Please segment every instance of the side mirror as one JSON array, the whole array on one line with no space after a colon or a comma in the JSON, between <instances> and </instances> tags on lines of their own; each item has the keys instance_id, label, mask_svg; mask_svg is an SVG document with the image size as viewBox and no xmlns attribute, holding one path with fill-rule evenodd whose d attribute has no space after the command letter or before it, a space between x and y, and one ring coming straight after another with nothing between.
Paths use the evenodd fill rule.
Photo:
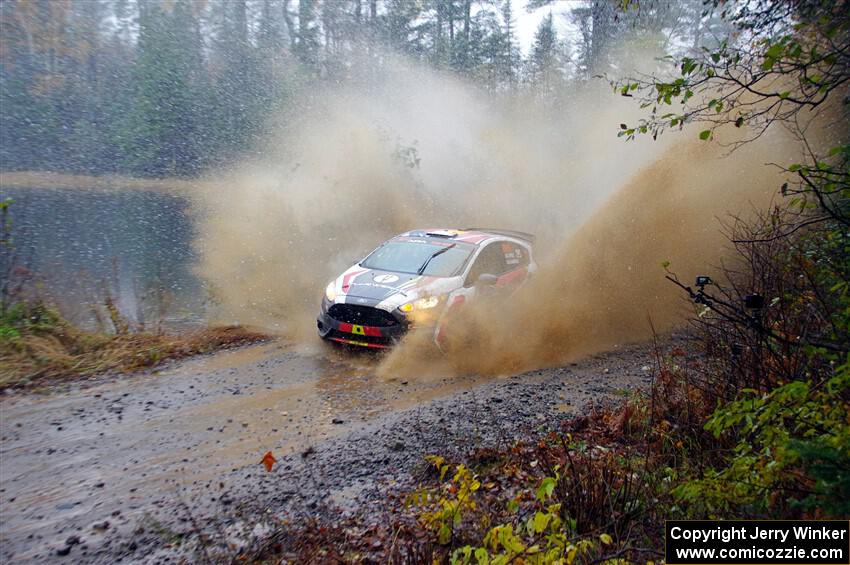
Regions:
<instances>
[{"instance_id":1,"label":"side mirror","mask_svg":"<svg viewBox=\"0 0 850 565\"><path fill-rule=\"evenodd\" d=\"M478 277L477 284L485 286L492 286L496 284L498 280L498 276L491 274L483 273Z\"/></svg>"}]
</instances>

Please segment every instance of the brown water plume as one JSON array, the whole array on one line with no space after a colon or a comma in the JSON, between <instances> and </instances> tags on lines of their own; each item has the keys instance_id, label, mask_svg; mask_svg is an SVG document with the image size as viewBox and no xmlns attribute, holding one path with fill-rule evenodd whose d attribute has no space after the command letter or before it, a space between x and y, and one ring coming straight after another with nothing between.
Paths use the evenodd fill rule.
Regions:
<instances>
[{"instance_id":1,"label":"brown water plume","mask_svg":"<svg viewBox=\"0 0 850 565\"><path fill-rule=\"evenodd\" d=\"M578 229L552 256L541 260L539 274L507 301L499 297L472 304L450 327L447 355L436 362L447 365L455 372L506 374L560 363L627 343L649 338L653 329L664 331L682 322L689 309L679 290L665 279L664 263L686 282L701 274L714 275L727 250L720 220L732 214L743 216L768 204L782 182L781 174L762 165L772 158L792 158L793 145L780 139L745 147L729 156L716 146L686 140L643 168ZM388 357L381 371L388 376L415 373L423 362L435 362L420 338L415 337Z\"/></svg>"},{"instance_id":2,"label":"brown water plume","mask_svg":"<svg viewBox=\"0 0 850 565\"><path fill-rule=\"evenodd\" d=\"M314 337L314 318L325 284L391 235L417 227L485 225L529 230L539 234L541 253L554 248L596 207L664 145L647 143L625 145L611 133L619 120L637 116L638 111L601 84L563 96L563 105L541 105L531 93L514 98L494 97L455 78L390 57L379 82L300 93L296 111L277 119L279 134L269 140L256 160L209 176L209 188L196 194L198 273L208 284L216 306L214 317L221 321L260 325L296 337ZM604 164L616 154L616 167Z\"/></svg>"},{"instance_id":3,"label":"brown water plume","mask_svg":"<svg viewBox=\"0 0 850 565\"><path fill-rule=\"evenodd\" d=\"M667 329L682 319L683 301L664 277L663 260L685 280L720 262L725 250L718 217L765 205L782 181L765 163L794 161L795 144L779 130L729 155L714 144L695 141L696 131L625 143L614 134L619 123L635 121L642 112L630 100L614 95L605 84L587 85L542 104L533 91L510 97L489 95L453 77L390 58L379 82L300 93L298 113L280 119L280 134L269 142L256 160L213 178L214 189L197 195L199 274L206 280L217 305L217 320L259 325L276 330L301 343L316 343L315 318L325 284L391 235L418 227L463 227L473 225L518 229L537 233L538 275L510 300L482 301L468 310L452 331L449 355L435 357L429 339L413 335L383 360L380 373L389 376L421 374L427 365L435 371L500 374L557 363L648 336L650 317L657 329Z\"/></svg>"}]
</instances>

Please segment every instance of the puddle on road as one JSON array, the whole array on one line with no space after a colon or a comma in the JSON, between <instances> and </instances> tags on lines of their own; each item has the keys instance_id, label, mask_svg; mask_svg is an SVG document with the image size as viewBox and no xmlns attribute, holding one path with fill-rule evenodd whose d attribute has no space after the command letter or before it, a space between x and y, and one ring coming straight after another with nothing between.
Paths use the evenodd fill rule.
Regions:
<instances>
[{"instance_id":1,"label":"puddle on road","mask_svg":"<svg viewBox=\"0 0 850 565\"><path fill-rule=\"evenodd\" d=\"M279 457L298 452L326 439L361 427L380 414L412 407L419 403L476 386L483 378L442 378L386 380L374 376L379 357L318 345L303 351L276 341L188 361L159 373L47 397L3 399L0 486L4 515L0 530L0 544L22 558L45 544L37 538L62 539L119 509L122 516L111 521L132 523L150 509L156 499L173 499L191 485L224 482L232 469L256 465L266 450Z\"/></svg>"},{"instance_id":2,"label":"puddle on road","mask_svg":"<svg viewBox=\"0 0 850 565\"><path fill-rule=\"evenodd\" d=\"M167 374L174 372L184 373L188 372L201 373L234 368L251 363L257 363L284 353L289 350L285 344L279 341L272 342L248 347L242 347L232 350L215 353L182 363L175 369L162 373Z\"/></svg>"}]
</instances>

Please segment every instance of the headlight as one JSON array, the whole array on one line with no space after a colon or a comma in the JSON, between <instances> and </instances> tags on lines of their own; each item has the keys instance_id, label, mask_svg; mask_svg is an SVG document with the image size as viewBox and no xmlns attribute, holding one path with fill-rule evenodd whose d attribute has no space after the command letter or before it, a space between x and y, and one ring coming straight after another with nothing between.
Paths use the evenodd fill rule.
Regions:
<instances>
[{"instance_id":1,"label":"headlight","mask_svg":"<svg viewBox=\"0 0 850 565\"><path fill-rule=\"evenodd\" d=\"M325 296L329 302L334 302L336 295L335 281L331 281L326 288L325 292Z\"/></svg>"},{"instance_id":2,"label":"headlight","mask_svg":"<svg viewBox=\"0 0 850 565\"><path fill-rule=\"evenodd\" d=\"M430 297L423 298L404 304L398 308L399 310L405 313L409 313L415 310L424 310L436 307L441 302L441 297L437 296L432 296Z\"/></svg>"}]
</instances>

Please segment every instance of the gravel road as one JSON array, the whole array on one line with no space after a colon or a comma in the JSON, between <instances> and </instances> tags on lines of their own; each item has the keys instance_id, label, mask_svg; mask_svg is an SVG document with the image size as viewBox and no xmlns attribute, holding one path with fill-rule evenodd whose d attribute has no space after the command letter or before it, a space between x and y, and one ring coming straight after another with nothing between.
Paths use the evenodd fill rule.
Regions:
<instances>
[{"instance_id":1,"label":"gravel road","mask_svg":"<svg viewBox=\"0 0 850 565\"><path fill-rule=\"evenodd\" d=\"M564 366L502 377L433 377L402 380L375 376L376 357L318 345L313 349L273 342L186 361L149 374L100 379L46 395L12 395L0 399L0 492L1 501L0 556L4 562L150 563L180 562L194 548L192 531L203 530L235 546L263 533L263 515L299 519L324 513L345 513L379 504L385 490L412 484L426 454L459 455L477 447L505 445L558 425L559 420L587 409L588 404L624 396L648 384L650 375L647 346L627 346ZM258 463L267 450L279 460L270 474Z\"/></svg>"}]
</instances>

